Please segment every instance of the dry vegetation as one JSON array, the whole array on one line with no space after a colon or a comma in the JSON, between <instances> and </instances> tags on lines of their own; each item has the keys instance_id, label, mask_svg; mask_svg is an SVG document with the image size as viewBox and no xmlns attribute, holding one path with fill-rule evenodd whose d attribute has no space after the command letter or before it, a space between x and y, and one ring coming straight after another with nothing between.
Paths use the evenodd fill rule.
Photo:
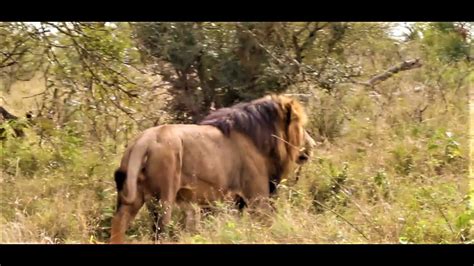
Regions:
<instances>
[{"instance_id":1,"label":"dry vegetation","mask_svg":"<svg viewBox=\"0 0 474 266\"><path fill-rule=\"evenodd\" d=\"M280 184L278 195L274 199L277 209L268 224L253 218L245 212L241 215L227 204L217 202L214 212L203 216L195 232L182 229L180 212L176 211L169 233L160 241L176 243L470 243L474 240L473 213L474 201L472 161L474 142L474 76L471 63L458 62L438 71L424 67L397 74L378 85L375 89L359 84L339 84L337 93L329 94L311 82L298 86L297 92L311 92L312 96L305 103L310 119L309 128L319 143L313 159L301 169L298 179L286 180ZM50 127L47 139L42 139L37 126L26 129L25 139L9 138L1 143L0 210L0 243L106 243L109 239L111 219L115 210L115 185L113 181L113 171L117 166L127 138L138 131L133 127L125 138L115 139L108 137L100 140L68 128ZM17 81L8 92L2 91L2 106L21 117L26 111L35 109L43 98L39 96L23 98L46 91L44 79L39 75L29 81ZM152 243L151 223L147 210L143 208L127 233L129 242L137 243ZM158 112L168 104L161 97L149 94L148 104L140 111L144 113ZM367 64L368 71L376 74L392 64L378 60L381 66ZM442 81L435 84L429 81L439 77ZM149 121L138 128L151 125L156 121ZM161 123L173 118L165 118Z\"/></svg>"},{"instance_id":2,"label":"dry vegetation","mask_svg":"<svg viewBox=\"0 0 474 266\"><path fill-rule=\"evenodd\" d=\"M217 205L215 213L203 218L196 233L182 230L179 224L180 213L176 213L175 225L164 242L198 243L428 243L446 243L469 242L473 233L469 223L470 214L467 207L468 177L468 116L466 100L453 100L448 112L442 113L443 105L438 102L425 112L426 120L422 123L414 122L406 113L417 99L410 94L385 107L384 113L391 116L371 122L372 100L364 95L347 97L347 106L360 111L351 113L352 120L341 126L341 135L333 142L321 142L311 164L305 165L298 181L290 180L281 184L279 195L275 200L278 207L270 226L254 220L246 214L242 216L225 204ZM38 141L37 136L29 132L27 140L4 143L2 148L14 152L15 156L3 157L1 184L1 242L18 243L102 243L107 241L111 217L114 211L115 189L111 175L121 154L102 154L94 145L77 143L70 139L59 147L38 147L32 144ZM151 220L144 208L129 231L130 241L149 244ZM34 92L23 88L41 88L37 80L15 84L21 93L2 96L13 103ZM315 117L312 124L333 122L331 117ZM24 105L10 105L17 114L26 110ZM57 138L73 138L58 132Z\"/></svg>"}]
</instances>

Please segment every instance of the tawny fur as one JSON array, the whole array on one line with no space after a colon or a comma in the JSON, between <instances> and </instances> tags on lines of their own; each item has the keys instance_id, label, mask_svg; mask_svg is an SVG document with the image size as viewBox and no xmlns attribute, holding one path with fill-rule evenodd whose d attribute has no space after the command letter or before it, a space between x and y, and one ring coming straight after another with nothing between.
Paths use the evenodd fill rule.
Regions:
<instances>
[{"instance_id":1,"label":"tawny fur","mask_svg":"<svg viewBox=\"0 0 474 266\"><path fill-rule=\"evenodd\" d=\"M289 174L302 154L308 155L308 143L314 142L303 128L307 119L302 106L296 101L287 97L272 95L254 101L216 110L197 125L164 125L147 129L136 137L129 145L115 174L118 189L117 210L112 222L111 243L122 243L127 227L144 203L153 197L157 198L165 210L158 224L159 228L163 228L170 222L173 203L196 203L202 205L218 200L233 199L238 195L250 206L264 206L262 202L270 196L269 183L273 181L278 182Z\"/></svg>"}]
</instances>

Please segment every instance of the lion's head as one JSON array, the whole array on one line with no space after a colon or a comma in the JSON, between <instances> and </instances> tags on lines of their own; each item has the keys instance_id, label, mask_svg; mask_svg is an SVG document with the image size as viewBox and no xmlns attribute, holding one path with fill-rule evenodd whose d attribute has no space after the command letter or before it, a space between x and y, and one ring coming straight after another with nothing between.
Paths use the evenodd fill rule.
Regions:
<instances>
[{"instance_id":1,"label":"lion's head","mask_svg":"<svg viewBox=\"0 0 474 266\"><path fill-rule=\"evenodd\" d=\"M304 128L307 121L307 117L303 107L299 102L289 97L278 95L270 95L250 102L242 103L226 108L219 109L205 117L199 124L204 125L212 125L220 129L224 134L228 136L235 130L249 137L262 153L271 158L274 162L275 174L278 178L287 175L294 163L301 163L308 159L307 143L312 141Z\"/></svg>"}]
</instances>

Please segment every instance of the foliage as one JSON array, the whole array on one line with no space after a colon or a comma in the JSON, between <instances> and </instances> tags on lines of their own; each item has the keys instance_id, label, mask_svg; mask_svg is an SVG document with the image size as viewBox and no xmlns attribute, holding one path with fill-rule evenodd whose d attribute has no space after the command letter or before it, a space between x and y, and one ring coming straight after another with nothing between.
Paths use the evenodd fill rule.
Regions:
<instances>
[{"instance_id":1,"label":"foliage","mask_svg":"<svg viewBox=\"0 0 474 266\"><path fill-rule=\"evenodd\" d=\"M472 23L414 23L404 40L391 38L391 23L304 22L228 23L221 22L99 23L4 23L0 25L0 77L3 104L14 113L30 110L35 114L32 120L2 121L4 138L1 144L0 206L1 242L68 243L103 243L108 241L111 219L115 210L115 186L112 175L127 142L139 130L160 123L194 123L213 109L272 93L289 93L303 101L309 116L308 130L318 142L314 157L295 174L299 179L283 180L273 201L276 210L267 224L246 213L240 214L227 203L219 203L212 212L204 216L194 232L182 229L180 212L173 217L173 226L162 242L204 243L473 243L472 191L468 182L468 113L469 90L474 81L472 58ZM142 210L128 232L129 241L151 243L151 222L146 210ZM419 57L422 68L400 72L373 86L364 85L365 81L399 63ZM13 126L25 127L25 137L14 137Z\"/></svg>"}]
</instances>

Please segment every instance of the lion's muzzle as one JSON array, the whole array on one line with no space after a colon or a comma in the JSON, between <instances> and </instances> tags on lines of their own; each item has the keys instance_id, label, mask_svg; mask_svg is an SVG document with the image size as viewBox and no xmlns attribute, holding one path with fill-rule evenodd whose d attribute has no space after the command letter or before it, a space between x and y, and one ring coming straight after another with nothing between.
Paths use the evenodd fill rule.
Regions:
<instances>
[{"instance_id":1,"label":"lion's muzzle","mask_svg":"<svg viewBox=\"0 0 474 266\"><path fill-rule=\"evenodd\" d=\"M305 163L312 157L314 148L316 146L316 142L315 141L309 134L305 129L305 143L304 147L300 150L300 153L298 157L296 162L297 164L301 164Z\"/></svg>"}]
</instances>

